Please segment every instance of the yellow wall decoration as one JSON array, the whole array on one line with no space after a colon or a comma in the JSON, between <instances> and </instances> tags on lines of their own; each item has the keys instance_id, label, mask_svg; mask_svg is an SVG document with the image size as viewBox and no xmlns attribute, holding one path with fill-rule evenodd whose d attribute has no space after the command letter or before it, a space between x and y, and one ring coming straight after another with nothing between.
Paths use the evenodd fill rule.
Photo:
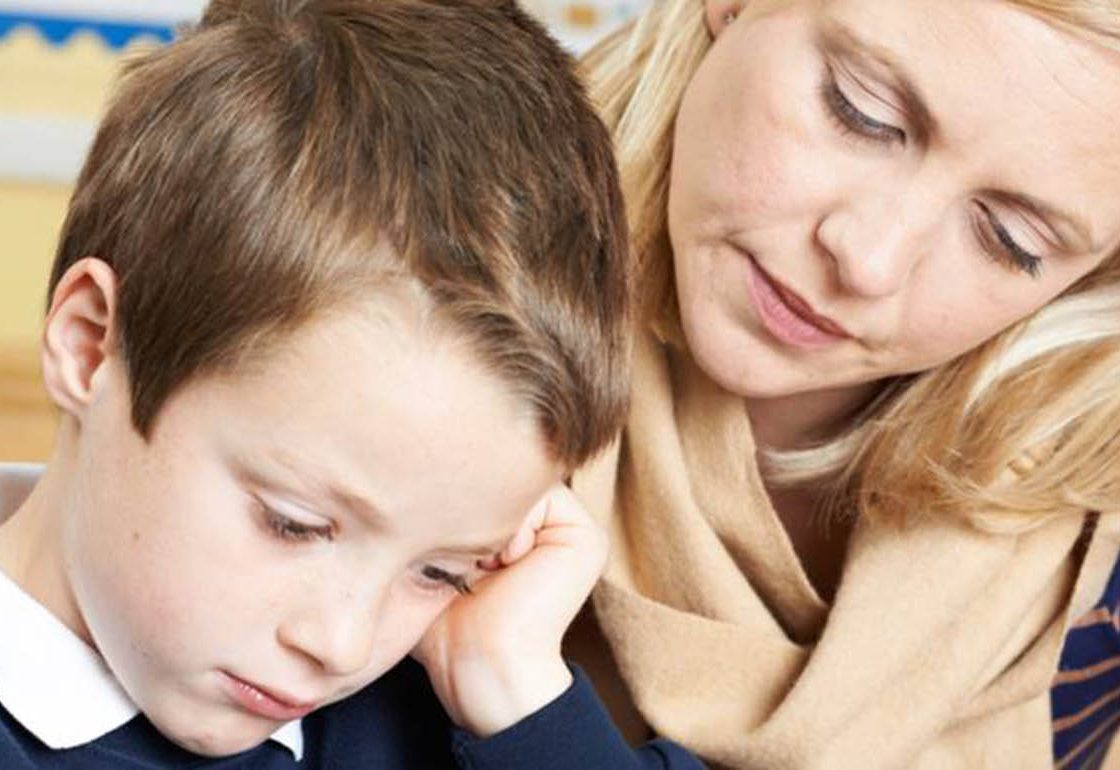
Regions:
<instances>
[{"instance_id":1,"label":"yellow wall decoration","mask_svg":"<svg viewBox=\"0 0 1120 770\"><path fill-rule=\"evenodd\" d=\"M88 20L42 15L51 10L50 0L18 4L0 0L0 235L0 417L0 459L43 459L49 450L54 418L40 384L36 350L46 299L47 275L75 176L123 58L160 43L162 29L152 20L130 25L99 16ZM112 1L92 7L111 10ZM38 25L35 12L46 21Z\"/></svg>"}]
</instances>

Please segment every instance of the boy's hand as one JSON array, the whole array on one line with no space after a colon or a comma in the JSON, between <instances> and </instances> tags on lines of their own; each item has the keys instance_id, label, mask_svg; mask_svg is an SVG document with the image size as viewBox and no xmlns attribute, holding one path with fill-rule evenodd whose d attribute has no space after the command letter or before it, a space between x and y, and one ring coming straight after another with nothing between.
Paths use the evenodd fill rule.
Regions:
<instances>
[{"instance_id":1,"label":"boy's hand","mask_svg":"<svg viewBox=\"0 0 1120 770\"><path fill-rule=\"evenodd\" d=\"M470 594L457 598L429 630L412 654L423 664L445 709L457 724L479 736L488 736L507 728L555 699L571 684L571 675L561 656L561 639L603 570L607 552L607 538L567 487L557 484L534 509L519 532L493 563L481 565L490 573L474 586Z\"/></svg>"}]
</instances>

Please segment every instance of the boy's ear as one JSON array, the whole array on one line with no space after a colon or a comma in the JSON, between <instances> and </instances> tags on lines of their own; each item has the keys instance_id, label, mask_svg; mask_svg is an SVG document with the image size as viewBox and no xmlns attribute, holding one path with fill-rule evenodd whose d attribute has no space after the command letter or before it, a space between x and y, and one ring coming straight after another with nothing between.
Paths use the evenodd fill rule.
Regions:
<instances>
[{"instance_id":1,"label":"boy's ear","mask_svg":"<svg viewBox=\"0 0 1120 770\"><path fill-rule=\"evenodd\" d=\"M112 268L102 260L90 257L78 261L67 270L56 286L46 320L41 349L41 361L46 388L53 401L63 410L79 419L96 392L98 377L115 345L116 323L117 277Z\"/></svg>"}]
</instances>

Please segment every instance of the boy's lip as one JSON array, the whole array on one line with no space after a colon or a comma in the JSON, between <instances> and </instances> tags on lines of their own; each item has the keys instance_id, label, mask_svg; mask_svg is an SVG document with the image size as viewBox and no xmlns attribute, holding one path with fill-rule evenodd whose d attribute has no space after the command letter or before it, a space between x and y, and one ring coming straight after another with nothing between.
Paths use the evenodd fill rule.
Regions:
<instances>
[{"instance_id":1,"label":"boy's lip","mask_svg":"<svg viewBox=\"0 0 1120 770\"><path fill-rule=\"evenodd\" d=\"M269 719L281 721L290 721L301 718L316 709L319 703L298 699L287 694L242 678L227 671L222 671L226 691L240 707L252 713Z\"/></svg>"}]
</instances>

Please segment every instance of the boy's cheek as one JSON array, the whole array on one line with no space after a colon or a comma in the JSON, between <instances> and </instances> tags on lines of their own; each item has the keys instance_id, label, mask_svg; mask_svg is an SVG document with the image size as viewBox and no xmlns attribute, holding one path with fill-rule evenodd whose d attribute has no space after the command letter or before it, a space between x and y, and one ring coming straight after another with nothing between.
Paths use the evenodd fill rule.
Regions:
<instances>
[{"instance_id":1,"label":"boy's cheek","mask_svg":"<svg viewBox=\"0 0 1120 770\"><path fill-rule=\"evenodd\" d=\"M386 612L379 623L379 632L376 637L371 652L371 664L361 677L367 685L394 667L410 654L428 630L458 597L455 593L447 592L428 596L403 597Z\"/></svg>"}]
</instances>

